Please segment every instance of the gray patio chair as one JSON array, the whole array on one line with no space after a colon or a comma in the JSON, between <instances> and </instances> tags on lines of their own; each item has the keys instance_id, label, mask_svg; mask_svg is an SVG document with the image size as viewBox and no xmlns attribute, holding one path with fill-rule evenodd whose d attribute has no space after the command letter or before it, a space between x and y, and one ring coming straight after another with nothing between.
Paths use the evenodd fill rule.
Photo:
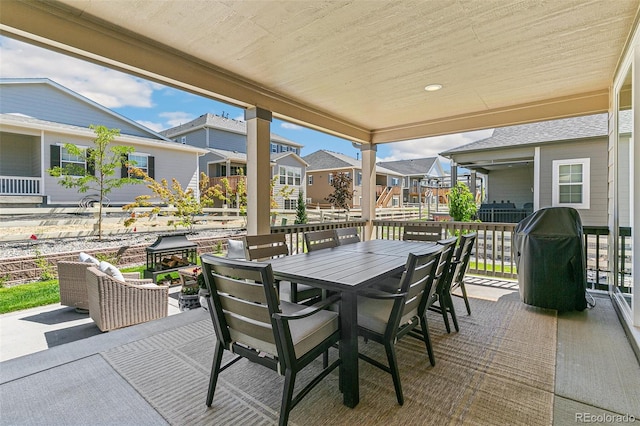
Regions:
<instances>
[{"instance_id":1,"label":"gray patio chair","mask_svg":"<svg viewBox=\"0 0 640 426\"><path fill-rule=\"evenodd\" d=\"M419 326L422 331L422 335L431 363L435 364L426 322L424 293L432 294L434 270L440 256L440 250L434 253L421 255L409 254L398 290L394 294L372 289L365 290L362 295L358 297L358 333L367 340L372 340L384 345L387 357L388 366L360 352L359 357L373 365L391 374L393 380L398 403L403 406L404 400L400 377L396 358L395 343L402 337Z\"/></svg>"},{"instance_id":2,"label":"gray patio chair","mask_svg":"<svg viewBox=\"0 0 640 426\"><path fill-rule=\"evenodd\" d=\"M459 331L459 328L455 311L451 297L451 287L453 268L452 261L456 249L457 237L452 237L448 239L438 241L438 244L443 246L439 264L436 272L435 291L426 302L427 309L441 313L444 321L447 332L451 332L448 314L450 314L456 331Z\"/></svg>"},{"instance_id":3,"label":"gray patio chair","mask_svg":"<svg viewBox=\"0 0 640 426\"><path fill-rule=\"evenodd\" d=\"M442 229L440 226L434 225L421 226L417 225L405 225L403 235L403 240L408 241L419 241L436 242L442 238Z\"/></svg>"},{"instance_id":4,"label":"gray patio chair","mask_svg":"<svg viewBox=\"0 0 640 426\"><path fill-rule=\"evenodd\" d=\"M360 242L360 238L357 231L357 228L353 227L347 228L340 228L334 229L338 240L338 245L342 245Z\"/></svg>"},{"instance_id":5,"label":"gray patio chair","mask_svg":"<svg viewBox=\"0 0 640 426\"><path fill-rule=\"evenodd\" d=\"M464 277L468 268L471 255L477 235L477 233L470 233L461 235L459 244L453 259L452 264L451 294L454 296L463 298L465 303L466 309L469 316L471 313L470 306L464 282ZM460 288L461 294L454 293L453 291L458 288Z\"/></svg>"},{"instance_id":6,"label":"gray patio chair","mask_svg":"<svg viewBox=\"0 0 640 426\"><path fill-rule=\"evenodd\" d=\"M329 230L314 231L305 233L304 236L305 244L308 252L325 248L330 248L339 246L338 238L334 229L327 229Z\"/></svg>"},{"instance_id":7,"label":"gray patio chair","mask_svg":"<svg viewBox=\"0 0 640 426\"><path fill-rule=\"evenodd\" d=\"M247 260L253 260L264 261L275 258L289 255L289 252L284 233L267 234L248 236L244 237L245 256ZM303 301L312 302L317 301L321 296L321 290L317 288L306 285L286 282L279 282L275 284L279 289L282 284L290 284L290 301L294 303L299 303Z\"/></svg>"},{"instance_id":8,"label":"gray patio chair","mask_svg":"<svg viewBox=\"0 0 640 426\"><path fill-rule=\"evenodd\" d=\"M212 403L219 374L241 358L263 365L285 376L279 420L279 425L286 425L290 412L311 389L342 362L338 359L326 367L294 396L295 381L297 374L340 340L340 325L338 313L324 309L339 301L339 296L331 297L311 307L278 300L275 290L271 265L267 263L231 260L209 255L201 255L201 261L206 284L210 294L207 301L216 336L215 350L206 403L210 407ZM222 358L226 349L237 356L222 365Z\"/></svg>"}]
</instances>

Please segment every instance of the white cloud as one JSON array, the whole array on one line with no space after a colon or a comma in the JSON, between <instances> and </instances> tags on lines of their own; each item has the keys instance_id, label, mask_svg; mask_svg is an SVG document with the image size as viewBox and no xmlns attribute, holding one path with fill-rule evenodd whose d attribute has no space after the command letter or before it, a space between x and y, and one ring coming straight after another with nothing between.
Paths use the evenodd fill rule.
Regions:
<instances>
[{"instance_id":1,"label":"white cloud","mask_svg":"<svg viewBox=\"0 0 640 426\"><path fill-rule=\"evenodd\" d=\"M292 130L299 130L303 129L303 127L292 123L286 122L282 122L281 125L282 128Z\"/></svg>"},{"instance_id":2,"label":"white cloud","mask_svg":"<svg viewBox=\"0 0 640 426\"><path fill-rule=\"evenodd\" d=\"M175 127L188 122L196 118L193 114L187 112L181 111L176 111L174 112L163 112L159 114L160 117L165 119L167 124L171 127Z\"/></svg>"},{"instance_id":3,"label":"white cloud","mask_svg":"<svg viewBox=\"0 0 640 426\"><path fill-rule=\"evenodd\" d=\"M389 155L383 158L379 158L378 161L391 161L430 157L436 156L441 152L479 140L490 137L492 133L492 129L455 134L426 138L405 141L386 144L390 151Z\"/></svg>"},{"instance_id":4,"label":"white cloud","mask_svg":"<svg viewBox=\"0 0 640 426\"><path fill-rule=\"evenodd\" d=\"M157 132L159 132L167 128L166 127L163 123L162 123L147 121L139 120L136 122L148 128Z\"/></svg>"},{"instance_id":5,"label":"white cloud","mask_svg":"<svg viewBox=\"0 0 640 426\"><path fill-rule=\"evenodd\" d=\"M0 78L48 78L108 108L117 108L129 106L136 107L153 107L152 93L163 86L104 67L6 37L0 37Z\"/></svg>"}]
</instances>

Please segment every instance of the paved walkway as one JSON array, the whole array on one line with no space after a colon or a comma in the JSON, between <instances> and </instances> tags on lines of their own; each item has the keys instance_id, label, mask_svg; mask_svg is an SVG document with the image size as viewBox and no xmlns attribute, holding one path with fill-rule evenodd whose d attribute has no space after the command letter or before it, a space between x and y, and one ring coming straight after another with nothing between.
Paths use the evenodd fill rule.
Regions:
<instances>
[{"instance_id":1,"label":"paved walkway","mask_svg":"<svg viewBox=\"0 0 640 426\"><path fill-rule=\"evenodd\" d=\"M87 313L78 313L74 309L58 303L0 315L0 362L48 349L63 344L86 338L101 333ZM170 288L168 315L179 314L177 295L181 287L177 286Z\"/></svg>"}]
</instances>

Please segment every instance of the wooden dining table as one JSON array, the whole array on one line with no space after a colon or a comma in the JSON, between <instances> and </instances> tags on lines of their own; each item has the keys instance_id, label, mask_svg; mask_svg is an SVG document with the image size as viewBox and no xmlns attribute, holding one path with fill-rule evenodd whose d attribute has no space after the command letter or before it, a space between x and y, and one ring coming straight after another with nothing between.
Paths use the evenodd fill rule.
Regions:
<instances>
[{"instance_id":1,"label":"wooden dining table","mask_svg":"<svg viewBox=\"0 0 640 426\"><path fill-rule=\"evenodd\" d=\"M398 274L403 270L409 253L420 254L431 253L440 249L435 243L391 240L371 240L271 260L274 278L313 286L341 294L340 310L341 328L341 339L339 347L339 355L342 362L340 371L343 394L343 403L353 409L359 402L358 337L357 318L357 302L358 294L375 283Z\"/></svg>"}]
</instances>

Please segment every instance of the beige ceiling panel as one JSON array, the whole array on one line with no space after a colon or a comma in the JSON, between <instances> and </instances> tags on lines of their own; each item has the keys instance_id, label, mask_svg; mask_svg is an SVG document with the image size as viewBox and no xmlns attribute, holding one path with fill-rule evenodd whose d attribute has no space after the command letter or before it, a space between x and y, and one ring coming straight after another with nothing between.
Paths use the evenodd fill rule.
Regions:
<instances>
[{"instance_id":1,"label":"beige ceiling panel","mask_svg":"<svg viewBox=\"0 0 640 426\"><path fill-rule=\"evenodd\" d=\"M601 94L584 102L555 102L559 98L584 100L584 94L606 92L638 12L640 0L614 0L510 1L506 0L262 1L88 1L66 0L43 3L0 1L0 17L5 34L35 40L20 30L45 38L41 44L61 43L58 48L168 84L240 105L257 105L271 110L278 116L354 140L384 142L571 115L585 114L601 109ZM425 93L424 85L438 82L445 87L439 92Z\"/></svg>"}]
</instances>

